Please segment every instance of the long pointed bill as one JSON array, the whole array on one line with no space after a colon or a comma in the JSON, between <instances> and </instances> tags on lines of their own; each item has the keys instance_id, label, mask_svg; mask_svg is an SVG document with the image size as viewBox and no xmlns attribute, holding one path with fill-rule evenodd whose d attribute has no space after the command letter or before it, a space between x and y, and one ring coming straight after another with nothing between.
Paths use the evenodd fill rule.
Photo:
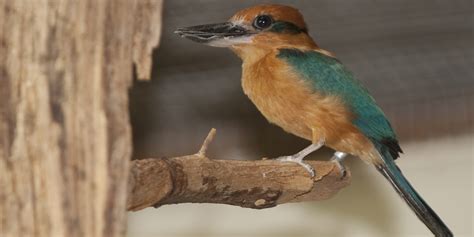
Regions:
<instances>
[{"instance_id":1,"label":"long pointed bill","mask_svg":"<svg viewBox=\"0 0 474 237\"><path fill-rule=\"evenodd\" d=\"M241 26L228 22L222 23L202 25L180 28L179 28L174 32L184 38L187 38L193 41L217 47L227 47L238 44L244 44L250 42L251 37L254 33L248 30Z\"/></svg>"}]
</instances>

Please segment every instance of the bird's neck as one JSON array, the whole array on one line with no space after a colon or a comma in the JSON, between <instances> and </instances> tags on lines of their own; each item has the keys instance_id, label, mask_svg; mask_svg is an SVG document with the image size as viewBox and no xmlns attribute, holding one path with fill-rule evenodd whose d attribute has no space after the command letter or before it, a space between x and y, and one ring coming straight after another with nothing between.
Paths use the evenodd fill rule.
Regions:
<instances>
[{"instance_id":1,"label":"bird's neck","mask_svg":"<svg viewBox=\"0 0 474 237\"><path fill-rule=\"evenodd\" d=\"M251 64L256 63L266 56L275 52L282 48L292 48L304 50L310 50L319 49L318 45L314 42L312 38L306 34L300 34L296 36L292 35L288 36L282 36L273 34L275 35L268 35L258 36L253 39L253 43L249 44L232 46L231 50L235 53L242 59L244 64Z\"/></svg>"}]
</instances>

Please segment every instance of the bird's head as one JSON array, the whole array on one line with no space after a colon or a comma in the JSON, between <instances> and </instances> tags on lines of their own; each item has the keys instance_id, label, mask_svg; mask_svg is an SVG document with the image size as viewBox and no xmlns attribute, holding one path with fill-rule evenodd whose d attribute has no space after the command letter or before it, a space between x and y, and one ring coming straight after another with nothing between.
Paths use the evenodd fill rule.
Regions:
<instances>
[{"instance_id":1,"label":"bird's head","mask_svg":"<svg viewBox=\"0 0 474 237\"><path fill-rule=\"evenodd\" d=\"M244 9L238 12L226 22L222 23L210 24L180 28L174 31L182 37L187 38L196 42L216 47L228 47L240 54L247 49L276 48L284 46L304 48L313 48L317 47L313 40L308 35L308 31L302 15L298 10L290 6L278 5L260 5Z\"/></svg>"}]
</instances>

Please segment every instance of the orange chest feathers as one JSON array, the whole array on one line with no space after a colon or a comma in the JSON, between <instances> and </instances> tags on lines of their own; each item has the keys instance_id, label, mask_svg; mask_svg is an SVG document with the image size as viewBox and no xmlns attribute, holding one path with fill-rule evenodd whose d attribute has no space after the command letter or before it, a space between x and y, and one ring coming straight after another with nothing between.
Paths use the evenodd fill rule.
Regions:
<instances>
[{"instance_id":1,"label":"orange chest feathers","mask_svg":"<svg viewBox=\"0 0 474 237\"><path fill-rule=\"evenodd\" d=\"M277 58L275 54L269 54L252 63L243 63L242 85L244 92L256 106L266 119L282 128L286 131L302 138L315 142L324 140L326 145L336 150L345 152L362 157L369 157L373 159L372 155L363 152L372 150L370 141L354 127L351 121L353 116L341 100L334 96L326 95L315 90L308 82L302 78L288 65L283 61Z\"/></svg>"},{"instance_id":2,"label":"orange chest feathers","mask_svg":"<svg viewBox=\"0 0 474 237\"><path fill-rule=\"evenodd\" d=\"M281 127L285 130L298 136L311 140L311 128L306 124L305 119L307 112L308 103L311 99L313 93L303 80L299 79L284 62L275 57L276 55L269 54L258 61L251 64L243 63L242 84L244 92L256 106L263 115L271 122Z\"/></svg>"},{"instance_id":3,"label":"orange chest feathers","mask_svg":"<svg viewBox=\"0 0 474 237\"><path fill-rule=\"evenodd\" d=\"M251 64L243 63L242 85L244 92L257 107L264 116L271 122L281 127L285 130L298 136L314 142L319 139L324 139L329 145L341 142L341 134L354 131L351 121L351 115L344 104L336 97L320 93L312 88L309 81L303 79L288 65L274 55L270 54Z\"/></svg>"}]
</instances>

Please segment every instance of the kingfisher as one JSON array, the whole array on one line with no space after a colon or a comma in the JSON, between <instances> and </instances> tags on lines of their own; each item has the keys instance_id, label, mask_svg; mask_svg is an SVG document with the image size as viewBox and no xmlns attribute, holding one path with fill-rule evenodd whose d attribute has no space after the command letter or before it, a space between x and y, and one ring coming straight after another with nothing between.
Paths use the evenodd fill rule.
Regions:
<instances>
[{"instance_id":1,"label":"kingfisher","mask_svg":"<svg viewBox=\"0 0 474 237\"><path fill-rule=\"evenodd\" d=\"M295 8L283 5L271 4L251 7L239 11L226 22L179 28L174 32L180 36L209 46L230 48L242 61L242 87L244 92L268 121L279 126L287 132L310 141L310 145L292 156L283 156L277 159L284 162L294 162L304 167L314 177L314 170L302 159L325 145L336 151L331 159L340 170L341 177L346 173L342 161L348 155L353 155L372 165L388 180L395 190L435 236L453 236L450 230L417 192L404 176L395 162L402 152L395 132L387 118L374 99L364 87L344 65L329 51L320 48L308 33L308 28L301 13Z\"/></svg>"}]
</instances>

